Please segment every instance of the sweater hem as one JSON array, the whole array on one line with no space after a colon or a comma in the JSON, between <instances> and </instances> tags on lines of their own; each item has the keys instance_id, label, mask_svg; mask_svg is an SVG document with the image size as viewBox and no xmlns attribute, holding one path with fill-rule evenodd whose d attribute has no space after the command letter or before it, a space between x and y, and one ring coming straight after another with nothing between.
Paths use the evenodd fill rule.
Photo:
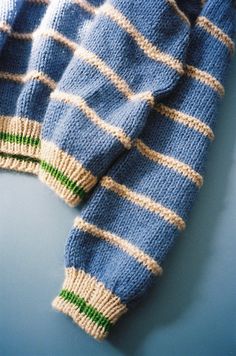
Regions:
<instances>
[{"instance_id":1,"label":"sweater hem","mask_svg":"<svg viewBox=\"0 0 236 356\"><path fill-rule=\"evenodd\" d=\"M33 158L39 158L40 146L40 142L41 124L35 121L25 118L14 116L0 116L0 152L3 152L9 154L27 156Z\"/></svg>"},{"instance_id":2,"label":"sweater hem","mask_svg":"<svg viewBox=\"0 0 236 356\"><path fill-rule=\"evenodd\" d=\"M0 116L0 168L37 175L39 170L40 135L41 129L41 124L35 121L26 118L15 116Z\"/></svg>"},{"instance_id":3,"label":"sweater hem","mask_svg":"<svg viewBox=\"0 0 236 356\"><path fill-rule=\"evenodd\" d=\"M17 155L4 153L0 152L0 168L3 169L11 170L24 173L29 173L34 175L38 175L39 167L39 160L37 159L33 159L29 157L25 156L19 156Z\"/></svg>"},{"instance_id":4,"label":"sweater hem","mask_svg":"<svg viewBox=\"0 0 236 356\"><path fill-rule=\"evenodd\" d=\"M62 289L59 295L53 300L52 304L53 308L71 317L74 322L78 325L86 332L96 339L101 340L107 337L111 327L127 310L126 306L122 303L118 297L109 290L100 282L89 274L81 270L78 270L73 267L65 269L65 278Z\"/></svg>"}]
</instances>

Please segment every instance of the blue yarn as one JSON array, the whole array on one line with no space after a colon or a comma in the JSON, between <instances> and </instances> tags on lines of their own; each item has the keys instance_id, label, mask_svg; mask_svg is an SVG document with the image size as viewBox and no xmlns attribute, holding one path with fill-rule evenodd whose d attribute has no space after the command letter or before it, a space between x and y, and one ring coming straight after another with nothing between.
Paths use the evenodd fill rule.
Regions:
<instances>
[{"instance_id":1,"label":"blue yarn","mask_svg":"<svg viewBox=\"0 0 236 356\"><path fill-rule=\"evenodd\" d=\"M3 132L0 141L0 155L21 155L45 163L36 169L40 177L68 203L72 195L81 191L88 196L81 208L80 217L87 223L124 240L161 265L177 239L181 229L179 221L186 222L199 189L197 177L204 174L208 149L212 138L223 85L231 55L230 42L234 32L234 20L233 1L208 0L202 8L199 0L179 0L177 10L166 0L126 1L122 0L90 1L90 6L113 5L121 14L121 19L114 20L115 12L109 15L101 11L89 10L72 1L53 1L49 4L43 2L3 0L0 5L0 121ZM146 292L154 280L154 274L127 249L82 228L73 226L66 243L65 252L65 266L84 271L99 281L129 307L134 305ZM35 137L35 127L41 129L37 153L26 147L24 135ZM210 30L196 22L200 18L207 19L220 30L212 34ZM136 146L137 138L155 153L149 158ZM110 177L120 188L120 192L105 186L104 176ZM83 174L84 170L88 170L93 184ZM65 93L63 100L54 94L58 91ZM57 153L53 156L48 147L49 143ZM9 122L9 133L5 128L4 121ZM123 23L122 16L129 22ZM81 173L76 170L81 165Z\"/></svg>"}]
</instances>

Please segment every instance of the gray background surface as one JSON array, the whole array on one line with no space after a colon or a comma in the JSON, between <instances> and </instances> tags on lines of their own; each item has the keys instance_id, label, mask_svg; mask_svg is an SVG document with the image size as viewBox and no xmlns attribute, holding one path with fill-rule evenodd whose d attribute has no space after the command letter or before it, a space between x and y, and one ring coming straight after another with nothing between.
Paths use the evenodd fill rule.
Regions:
<instances>
[{"instance_id":1,"label":"gray background surface","mask_svg":"<svg viewBox=\"0 0 236 356\"><path fill-rule=\"evenodd\" d=\"M119 355L202 356L221 356L236 355L236 280L235 276L236 264L235 258L236 252L236 58L234 58L226 86L226 95L221 106L216 129L216 139L210 151L205 182L193 210L185 233L181 235L164 266L165 273L147 297L137 308L122 319L113 330L110 338L102 343L96 342L82 331L65 316L52 310L51 301L59 290L64 276L63 261L63 253L66 237L75 217L79 210L69 208L34 177L5 171L0 172L0 356L78 355L104 355L115 356Z\"/></svg>"}]
</instances>

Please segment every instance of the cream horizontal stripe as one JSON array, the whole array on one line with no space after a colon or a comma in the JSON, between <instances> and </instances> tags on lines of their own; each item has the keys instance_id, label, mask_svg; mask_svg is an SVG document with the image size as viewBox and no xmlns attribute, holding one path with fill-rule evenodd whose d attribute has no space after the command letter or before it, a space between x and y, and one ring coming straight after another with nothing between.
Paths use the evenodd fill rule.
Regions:
<instances>
[{"instance_id":1,"label":"cream horizontal stripe","mask_svg":"<svg viewBox=\"0 0 236 356\"><path fill-rule=\"evenodd\" d=\"M178 16L185 22L190 26L191 25L189 20L187 16L181 11L175 0L166 0L172 7Z\"/></svg>"},{"instance_id":2,"label":"cream horizontal stripe","mask_svg":"<svg viewBox=\"0 0 236 356\"><path fill-rule=\"evenodd\" d=\"M83 298L87 303L91 305L95 308L107 318L114 324L117 320L123 313L127 311L127 308L116 295L106 288L103 283L99 281L94 277L87 273L82 270L78 270L73 267L65 268L65 280L62 288L70 291Z\"/></svg>"},{"instance_id":3,"label":"cream horizontal stripe","mask_svg":"<svg viewBox=\"0 0 236 356\"><path fill-rule=\"evenodd\" d=\"M186 65L185 75L186 73L186 75L202 82L206 85L211 87L213 90L217 92L222 96L224 95L224 88L222 84L214 77L207 72L205 71L203 71L195 67L190 65Z\"/></svg>"},{"instance_id":4,"label":"cream horizontal stripe","mask_svg":"<svg viewBox=\"0 0 236 356\"><path fill-rule=\"evenodd\" d=\"M224 32L218 27L214 24L207 18L204 16L199 16L197 19L196 24L201 27L205 30L210 34L216 38L226 46L227 46L231 53L233 53L235 47L234 44L233 40Z\"/></svg>"},{"instance_id":5,"label":"cream horizontal stripe","mask_svg":"<svg viewBox=\"0 0 236 356\"><path fill-rule=\"evenodd\" d=\"M185 227L185 223L183 219L173 211L154 201L148 197L142 194L137 193L131 190L124 185L118 183L110 177L106 176L101 179L101 185L105 188L114 192L123 198L128 200L137 205L141 206L141 207L161 216L165 220L170 223L176 226L179 230L183 230Z\"/></svg>"},{"instance_id":6,"label":"cream horizontal stripe","mask_svg":"<svg viewBox=\"0 0 236 356\"><path fill-rule=\"evenodd\" d=\"M33 39L34 33L35 32L27 33L21 33L14 31L13 30L10 34L10 38L11 37L17 40L24 40L31 41Z\"/></svg>"},{"instance_id":7,"label":"cream horizontal stripe","mask_svg":"<svg viewBox=\"0 0 236 356\"><path fill-rule=\"evenodd\" d=\"M52 90L54 90L56 87L56 82L50 78L45 74L44 73L34 70L23 74L18 74L6 72L0 72L0 79L12 81L19 83L25 83L28 81L33 79L41 82L47 86Z\"/></svg>"},{"instance_id":8,"label":"cream horizontal stripe","mask_svg":"<svg viewBox=\"0 0 236 356\"><path fill-rule=\"evenodd\" d=\"M43 4L48 5L50 1L48 0L26 0L27 2L31 3L40 4L38 5Z\"/></svg>"},{"instance_id":9,"label":"cream horizontal stripe","mask_svg":"<svg viewBox=\"0 0 236 356\"><path fill-rule=\"evenodd\" d=\"M121 237L110 232L99 228L95 225L89 223L79 217L75 218L74 226L80 229L106 241L118 247L125 252L137 260L141 264L155 275L159 275L162 273L162 269L155 260L141 250L137 247Z\"/></svg>"},{"instance_id":10,"label":"cream horizontal stripe","mask_svg":"<svg viewBox=\"0 0 236 356\"><path fill-rule=\"evenodd\" d=\"M206 136L211 140L215 139L214 138L214 134L210 127L198 119L192 116L186 114L182 112L167 106L163 104L158 104L155 108L158 112L165 116L166 116L171 119L187 126L199 132L205 136Z\"/></svg>"},{"instance_id":11,"label":"cream horizontal stripe","mask_svg":"<svg viewBox=\"0 0 236 356\"><path fill-rule=\"evenodd\" d=\"M154 107L155 99L151 92L141 93L135 94L126 82L126 81L121 78L97 56L91 52L78 45L74 42L69 40L65 37L59 33L53 30L48 30L46 31L40 31L40 35L41 34L54 38L55 40L68 47L73 51L75 51L75 54L86 61L90 64L94 66L110 80L123 95L130 99L140 98L146 100L151 107ZM171 118L198 131L211 139L214 137L212 130L205 124L199 120L195 118L182 113L173 109L168 108L165 112L169 112ZM154 108L159 112L159 106ZM164 105L161 106L164 108Z\"/></svg>"},{"instance_id":12,"label":"cream horizontal stripe","mask_svg":"<svg viewBox=\"0 0 236 356\"><path fill-rule=\"evenodd\" d=\"M39 36L45 36L53 39L68 47L75 52L78 48L77 54L81 59L84 55L84 60L90 56L90 55L94 56L91 51L88 57L87 55L89 52L64 36L58 32L52 29L44 30L39 28L35 32L29 33L23 33L13 32L9 33L12 37L18 40L31 40ZM224 95L224 89L221 83L217 79L207 72L199 69L193 66L186 65L186 70L182 73L209 86L221 95ZM121 89L124 85L125 81L116 74L116 79L121 80L119 85ZM11 27L6 27L2 28L2 30L0 26L0 31L9 32ZM110 67L108 72L107 70L107 78L109 73L112 78L114 71ZM99 66L99 63L96 63L97 68L104 74L101 69L101 66ZM124 93L128 87L126 84L123 93ZM78 54L81 49L85 53ZM150 93L147 93L148 98L145 100L149 100ZM133 95L133 93L131 90L130 94ZM144 94L142 92L141 96ZM92 58L91 61L92 64ZM105 64L105 62L102 63ZM105 73L105 67L104 70Z\"/></svg>"},{"instance_id":13,"label":"cream horizontal stripe","mask_svg":"<svg viewBox=\"0 0 236 356\"><path fill-rule=\"evenodd\" d=\"M161 61L173 68L182 75L186 74L186 75L198 80L211 87L217 92L221 95L224 95L224 89L221 83L213 76L209 73L205 71L199 69L193 66L187 65L185 69L181 62L175 58L161 51L156 47L136 29L134 25L121 13L115 8L113 6L106 3L99 7L95 7L85 0L79 0L75 1L78 5L83 7L83 9L91 13L103 13L110 18L115 22L129 34L136 42L146 55L156 61ZM172 2L174 0L169 0Z\"/></svg>"},{"instance_id":14,"label":"cream horizontal stripe","mask_svg":"<svg viewBox=\"0 0 236 356\"><path fill-rule=\"evenodd\" d=\"M98 8L97 7L96 13L102 13L111 19L130 35L137 44L143 51L147 56L153 60L158 62L162 62L174 69L180 74L184 74L183 64L179 60L168 54L160 50L154 45L136 29L136 28L124 15L111 5L106 3Z\"/></svg>"},{"instance_id":15,"label":"cream horizontal stripe","mask_svg":"<svg viewBox=\"0 0 236 356\"><path fill-rule=\"evenodd\" d=\"M84 0L71 0L71 2L76 4L78 5L84 10L91 13L91 14L95 14L96 11L96 7L89 3L88 1Z\"/></svg>"},{"instance_id":16,"label":"cream horizontal stripe","mask_svg":"<svg viewBox=\"0 0 236 356\"><path fill-rule=\"evenodd\" d=\"M84 0L74 0L73 2L78 4L82 8L87 11L93 14L103 13L111 19L127 32L135 41L148 57L154 60L159 62L159 61L163 62L171 67L181 74L185 73L183 69L183 64L177 59L168 54L161 51L155 46L137 30L133 24L121 13L115 8L111 5L107 4L107 3L99 7L95 7L88 2Z\"/></svg>"},{"instance_id":17,"label":"cream horizontal stripe","mask_svg":"<svg viewBox=\"0 0 236 356\"><path fill-rule=\"evenodd\" d=\"M154 104L154 98L151 92L147 92L139 93L135 94L130 88L126 81L118 75L100 58L95 54L65 37L58 32L53 30L37 30L34 34L34 36L41 35L50 37L71 49L74 53L74 55L80 58L86 62L93 66L101 72L104 76L108 78L119 91L126 97L130 100L145 100L150 103ZM27 38L27 34L24 34L25 38Z\"/></svg>"},{"instance_id":18,"label":"cream horizontal stripe","mask_svg":"<svg viewBox=\"0 0 236 356\"><path fill-rule=\"evenodd\" d=\"M61 149L51 142L42 139L41 144L41 159L46 161L46 162L51 164L65 174L69 178L79 185L81 185L86 192L90 191L94 187L97 182L97 178L88 170L84 168L82 164L72 156L66 152Z\"/></svg>"},{"instance_id":19,"label":"cream horizontal stripe","mask_svg":"<svg viewBox=\"0 0 236 356\"><path fill-rule=\"evenodd\" d=\"M95 67L114 84L115 87L126 97L130 99L134 94L130 88L129 87L125 80L124 80L120 77L109 67L96 55L82 47L83 46L78 46L77 50L75 51L75 55L80 58L82 59L94 67Z\"/></svg>"},{"instance_id":20,"label":"cream horizontal stripe","mask_svg":"<svg viewBox=\"0 0 236 356\"><path fill-rule=\"evenodd\" d=\"M172 157L165 155L153 150L146 145L140 140L138 139L136 142L136 146L140 153L149 159L176 171L189 179L196 184L199 189L201 187L203 183L203 179L201 175L194 170L188 165Z\"/></svg>"},{"instance_id":21,"label":"cream horizontal stripe","mask_svg":"<svg viewBox=\"0 0 236 356\"><path fill-rule=\"evenodd\" d=\"M57 32L53 30L49 30L43 31L42 29L39 33L43 35L51 37L62 44L68 47L73 51L75 51L75 54L86 61L90 64L93 65L111 81L120 92L125 96L130 99L136 99L140 98L147 101L150 106L155 108L160 113L160 107L158 106L155 107L155 98L151 92L141 93L135 94L126 82L126 81L121 78L110 68L97 56L91 52L79 46L74 42L69 40L65 37ZM168 108L161 104L162 112L165 111L165 115L170 115L170 118L196 130L211 139L213 139L214 135L210 127L203 123L198 119L175 110L168 107Z\"/></svg>"},{"instance_id":22,"label":"cream horizontal stripe","mask_svg":"<svg viewBox=\"0 0 236 356\"><path fill-rule=\"evenodd\" d=\"M11 26L8 24L4 22L0 22L0 31L10 34L11 32Z\"/></svg>"},{"instance_id":23,"label":"cream horizontal stripe","mask_svg":"<svg viewBox=\"0 0 236 356\"><path fill-rule=\"evenodd\" d=\"M85 100L79 96L55 90L51 95L51 99L62 101L68 104L78 107L86 116L88 118L95 124L103 130L107 132L118 139L124 146L126 149L130 149L132 143L131 138L128 137L123 130L106 122L98 116L98 115L92 108L88 106Z\"/></svg>"},{"instance_id":24,"label":"cream horizontal stripe","mask_svg":"<svg viewBox=\"0 0 236 356\"><path fill-rule=\"evenodd\" d=\"M125 96L130 99L139 99L147 100L148 104L152 107L154 106L155 99L151 92L141 93L135 94L130 88L126 82L121 78L110 68L97 56L91 52L83 48L59 33L51 29L45 30L40 29L35 32L34 37L39 35L46 36L52 38L57 41L69 48L73 51L81 58L85 60L90 64L93 65L103 73L116 87ZM196 118L185 114L173 109L165 107L164 105L161 105L163 114L170 117L172 119L190 127L193 129L198 131L211 139L214 137L212 130L205 124ZM28 39L28 34L24 34L25 39ZM156 106L155 108L159 113L160 108Z\"/></svg>"},{"instance_id":25,"label":"cream horizontal stripe","mask_svg":"<svg viewBox=\"0 0 236 356\"><path fill-rule=\"evenodd\" d=\"M74 52L77 48L77 43L69 39L57 31L53 29L46 29L38 28L37 30L32 33L33 38L37 38L39 36L43 36L51 38L58 42L67 47L72 51Z\"/></svg>"}]
</instances>

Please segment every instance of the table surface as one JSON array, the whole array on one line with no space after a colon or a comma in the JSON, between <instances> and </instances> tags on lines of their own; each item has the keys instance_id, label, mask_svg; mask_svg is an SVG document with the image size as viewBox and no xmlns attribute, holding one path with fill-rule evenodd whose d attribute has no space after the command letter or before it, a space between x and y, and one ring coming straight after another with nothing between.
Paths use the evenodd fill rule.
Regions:
<instances>
[{"instance_id":1,"label":"table surface","mask_svg":"<svg viewBox=\"0 0 236 356\"><path fill-rule=\"evenodd\" d=\"M236 281L235 277L236 225L236 57L234 57L226 85L226 94L220 109L216 131L216 139L210 150L205 181L191 215L187 228L168 257L164 267L165 273L143 302L134 310L124 316L113 330L109 339L101 343L97 342L87 335L68 318L51 308L51 301L59 291L64 275L63 254L66 237L78 210L69 208L52 192L34 177L2 170L0 174L0 223L0 352L1 356L78 355L104 355L115 356L119 355L202 356L221 356L236 355Z\"/></svg>"}]
</instances>

